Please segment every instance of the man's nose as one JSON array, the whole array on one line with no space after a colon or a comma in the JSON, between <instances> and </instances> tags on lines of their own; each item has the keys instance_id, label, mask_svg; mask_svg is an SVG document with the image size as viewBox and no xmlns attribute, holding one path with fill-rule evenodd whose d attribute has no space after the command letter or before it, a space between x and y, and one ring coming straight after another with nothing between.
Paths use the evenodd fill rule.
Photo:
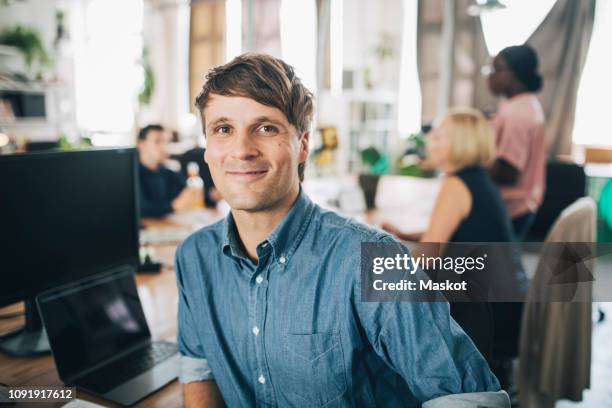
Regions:
<instances>
[{"instance_id":1,"label":"man's nose","mask_svg":"<svg viewBox=\"0 0 612 408\"><path fill-rule=\"evenodd\" d=\"M248 130L239 130L236 135L233 142L231 152L231 156L236 159L244 160L256 157L259 153L254 140Z\"/></svg>"}]
</instances>

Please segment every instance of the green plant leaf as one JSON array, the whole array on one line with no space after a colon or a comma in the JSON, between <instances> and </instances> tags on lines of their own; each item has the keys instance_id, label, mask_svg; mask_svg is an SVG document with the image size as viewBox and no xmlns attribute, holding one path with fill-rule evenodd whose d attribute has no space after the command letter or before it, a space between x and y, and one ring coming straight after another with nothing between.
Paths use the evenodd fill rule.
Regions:
<instances>
[{"instance_id":1,"label":"green plant leaf","mask_svg":"<svg viewBox=\"0 0 612 408\"><path fill-rule=\"evenodd\" d=\"M43 45L39 32L34 29L20 25L16 25L16 26L6 29L0 33L0 44L16 47L24 58L25 63L28 69L31 69L32 65L37 60L41 66L48 66L50 63L50 59Z\"/></svg>"}]
</instances>

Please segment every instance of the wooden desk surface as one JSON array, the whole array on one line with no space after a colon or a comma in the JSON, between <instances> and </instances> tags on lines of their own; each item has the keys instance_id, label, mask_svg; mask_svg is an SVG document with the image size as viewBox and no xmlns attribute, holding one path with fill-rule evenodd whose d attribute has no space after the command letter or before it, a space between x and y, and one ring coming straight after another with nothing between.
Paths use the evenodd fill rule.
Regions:
<instances>
[{"instance_id":1,"label":"wooden desk surface","mask_svg":"<svg viewBox=\"0 0 612 408\"><path fill-rule=\"evenodd\" d=\"M166 266L161 273L149 275L141 274L137 275L137 280L139 295L153 336L160 339L175 341L177 326L176 318L177 312L177 294L174 271ZM45 386L62 385L51 356L24 358L16 358L0 354L0 383L12 386ZM182 407L182 394L179 382L175 381L136 405L140 407ZM0 333L4 333L22 324L23 318L19 317L11 319L0 320ZM111 406L108 401L92 396L83 392L77 392L77 397L105 406ZM24 310L22 304L0 309L0 314ZM36 404L36 406L60 406L64 403L54 404ZM162 250L172 254L175 247L166 247Z\"/></svg>"},{"instance_id":2,"label":"wooden desk surface","mask_svg":"<svg viewBox=\"0 0 612 408\"><path fill-rule=\"evenodd\" d=\"M376 209L367 212L359 211L355 213L349 212L345 214L351 216L362 222L378 227L384 222L390 222L406 233L418 233L423 232L427 229L435 200L441 184L439 179L432 179L402 176L389 175L381 177L378 187L376 198ZM303 182L304 189L312 200L323 207L335 209L330 203L336 200L341 191L354 190L359 189L356 175L350 175L341 179L333 178L309 179Z\"/></svg>"},{"instance_id":3,"label":"wooden desk surface","mask_svg":"<svg viewBox=\"0 0 612 408\"><path fill-rule=\"evenodd\" d=\"M388 176L382 178L377 199L379 209L365 214L348 214L364 221L377 225L384 221L391 221L407 232L423 231L428 223L432 205L439 188L439 181L404 177ZM164 265L162 272L157 274L138 274L137 280L139 294L153 337L174 341L177 333L177 292L172 264L177 243L154 243L155 255ZM0 354L0 383L13 386L24 385L52 386L61 384L51 356L27 358L15 358ZM187 215L174 216L161 220L142 220L147 229L182 229L193 230L219 219L224 215L224 211L204 210L198 213L193 213L191 218ZM177 380L137 404L138 407L182 407L182 390ZM312 200L326 207L330 192L334 193L339 181L335 180L309 180L304 187ZM23 323L23 317L0 320L0 333L7 332ZM76 397L109 407L109 402L79 391ZM22 303L0 309L0 315L23 310ZM37 405L36 406L60 406L64 403ZM341 181L342 185L346 186L346 181Z\"/></svg>"}]
</instances>

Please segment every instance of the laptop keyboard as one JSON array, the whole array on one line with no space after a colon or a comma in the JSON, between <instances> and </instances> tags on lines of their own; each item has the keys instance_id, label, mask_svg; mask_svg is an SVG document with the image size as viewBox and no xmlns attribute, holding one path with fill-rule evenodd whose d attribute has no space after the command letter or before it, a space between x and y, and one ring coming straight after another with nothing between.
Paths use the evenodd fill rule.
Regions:
<instances>
[{"instance_id":1,"label":"laptop keyboard","mask_svg":"<svg viewBox=\"0 0 612 408\"><path fill-rule=\"evenodd\" d=\"M101 393L107 392L119 385L147 371L156 365L168 359L178 352L176 344L167 342L153 342L148 346L134 352L97 370L92 372L86 376L78 379L78 385L91 390Z\"/></svg>"}]
</instances>

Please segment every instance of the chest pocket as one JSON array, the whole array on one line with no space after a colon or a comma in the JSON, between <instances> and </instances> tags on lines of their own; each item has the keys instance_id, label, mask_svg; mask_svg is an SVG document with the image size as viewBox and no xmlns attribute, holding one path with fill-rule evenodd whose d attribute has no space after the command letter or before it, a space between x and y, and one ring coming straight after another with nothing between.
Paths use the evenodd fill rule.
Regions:
<instances>
[{"instance_id":1,"label":"chest pocket","mask_svg":"<svg viewBox=\"0 0 612 408\"><path fill-rule=\"evenodd\" d=\"M280 381L289 398L296 401L296 405L323 406L339 398L347 390L346 377L344 368L343 353L339 334L331 332L309 334L295 334L287 333L283 335L284 366L283 375Z\"/></svg>"}]
</instances>

